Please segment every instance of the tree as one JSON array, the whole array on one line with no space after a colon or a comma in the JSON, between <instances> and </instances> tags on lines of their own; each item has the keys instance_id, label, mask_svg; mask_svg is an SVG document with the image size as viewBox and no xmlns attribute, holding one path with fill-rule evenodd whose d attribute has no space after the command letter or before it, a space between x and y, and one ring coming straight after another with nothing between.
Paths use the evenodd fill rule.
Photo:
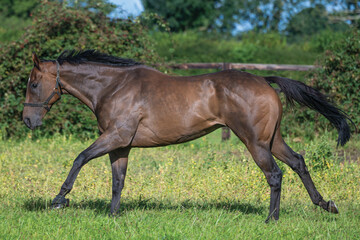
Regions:
<instances>
[{"instance_id":1,"label":"tree","mask_svg":"<svg viewBox=\"0 0 360 240\"><path fill-rule=\"evenodd\" d=\"M252 24L254 31L259 31L263 32L270 31L279 31L279 25L282 19L282 14L286 7L291 4L293 5L297 4L297 1L293 1L269 0L257 0L253 1L249 0L244 0L244 8L240 10L242 18Z\"/></svg>"},{"instance_id":2,"label":"tree","mask_svg":"<svg viewBox=\"0 0 360 240\"><path fill-rule=\"evenodd\" d=\"M166 20L170 26L171 30L177 32L192 29L206 31L213 31L231 34L234 29L244 24L250 25L256 32L281 32L284 28L286 21L307 6L302 0L205 0L175 0L171 1L161 0L142 0L146 11L155 12ZM312 0L305 2L312 7L318 3L329 2L328 0Z\"/></svg>"},{"instance_id":3,"label":"tree","mask_svg":"<svg viewBox=\"0 0 360 240\"><path fill-rule=\"evenodd\" d=\"M320 32L326 30L339 31L348 29L348 26L344 23L334 23L329 21L329 17L327 12L325 6L321 5L315 5L317 6L304 9L294 16L290 20L285 30L290 41L303 40Z\"/></svg>"},{"instance_id":4,"label":"tree","mask_svg":"<svg viewBox=\"0 0 360 240\"><path fill-rule=\"evenodd\" d=\"M35 0L2 0L2 2L0 6L0 12L3 17L7 17L14 16L24 19L29 19L31 15L31 13L40 3L39 1Z\"/></svg>"},{"instance_id":5,"label":"tree","mask_svg":"<svg viewBox=\"0 0 360 240\"><path fill-rule=\"evenodd\" d=\"M203 31L207 31L216 30L220 32L230 32L234 28L237 21L238 11L243 1L231 0L175 0L171 1L163 0L142 0L143 4L147 12L154 12L166 20L171 30L177 32L192 29Z\"/></svg>"},{"instance_id":6,"label":"tree","mask_svg":"<svg viewBox=\"0 0 360 240\"><path fill-rule=\"evenodd\" d=\"M61 3L62 1L63 6L70 6L76 9L83 10L87 10L105 14L106 16L115 10L117 6L109 1L110 0L60 0Z\"/></svg>"},{"instance_id":7,"label":"tree","mask_svg":"<svg viewBox=\"0 0 360 240\"><path fill-rule=\"evenodd\" d=\"M342 9L334 13L330 16L330 20L334 22L346 22L350 21L351 25L356 26L354 27L360 28L360 1L356 0L343 0L338 2L338 4L341 8Z\"/></svg>"}]
</instances>

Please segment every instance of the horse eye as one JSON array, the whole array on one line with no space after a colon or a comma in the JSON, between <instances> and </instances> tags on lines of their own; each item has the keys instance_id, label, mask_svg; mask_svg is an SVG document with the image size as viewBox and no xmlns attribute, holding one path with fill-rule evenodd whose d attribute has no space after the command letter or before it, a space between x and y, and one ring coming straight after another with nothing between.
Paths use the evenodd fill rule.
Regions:
<instances>
[{"instance_id":1,"label":"horse eye","mask_svg":"<svg viewBox=\"0 0 360 240\"><path fill-rule=\"evenodd\" d=\"M31 86L32 88L36 88L38 85L38 83L35 83L35 82L31 84Z\"/></svg>"}]
</instances>

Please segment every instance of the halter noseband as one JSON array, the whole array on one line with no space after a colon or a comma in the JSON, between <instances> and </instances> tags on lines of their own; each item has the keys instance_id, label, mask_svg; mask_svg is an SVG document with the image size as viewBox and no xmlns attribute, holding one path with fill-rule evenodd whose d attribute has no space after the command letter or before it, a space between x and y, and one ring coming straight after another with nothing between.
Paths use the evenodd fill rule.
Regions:
<instances>
[{"instance_id":1,"label":"halter noseband","mask_svg":"<svg viewBox=\"0 0 360 240\"><path fill-rule=\"evenodd\" d=\"M50 111L49 103L50 101L54 96L56 93L59 97L58 101L60 98L61 100L61 94L63 94L62 87L63 89L63 85L60 81L60 69L59 71L60 66L58 61L56 59L55 61L57 66L57 70L56 83L54 90L51 94L44 102L40 103L24 103L23 102L24 106L35 107L43 107L48 111Z\"/></svg>"}]
</instances>

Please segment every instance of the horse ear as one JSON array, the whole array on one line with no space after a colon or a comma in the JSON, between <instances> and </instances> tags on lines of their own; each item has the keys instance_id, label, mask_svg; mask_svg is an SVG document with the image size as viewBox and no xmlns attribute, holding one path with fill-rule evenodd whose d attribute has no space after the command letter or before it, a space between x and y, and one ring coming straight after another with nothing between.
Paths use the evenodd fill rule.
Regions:
<instances>
[{"instance_id":1,"label":"horse ear","mask_svg":"<svg viewBox=\"0 0 360 240\"><path fill-rule=\"evenodd\" d=\"M32 59L34 63L34 66L40 70L40 60L37 56L35 52L33 52L32 55Z\"/></svg>"}]
</instances>

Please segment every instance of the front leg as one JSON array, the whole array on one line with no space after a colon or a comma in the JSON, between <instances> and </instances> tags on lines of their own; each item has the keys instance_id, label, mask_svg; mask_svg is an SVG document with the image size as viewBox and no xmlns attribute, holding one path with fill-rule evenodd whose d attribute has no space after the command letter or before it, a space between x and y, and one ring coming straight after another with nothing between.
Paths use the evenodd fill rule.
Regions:
<instances>
[{"instance_id":1,"label":"front leg","mask_svg":"<svg viewBox=\"0 0 360 240\"><path fill-rule=\"evenodd\" d=\"M126 148L120 149L118 149L111 152L109 154L112 170L112 192L111 213L112 215L116 215L119 209L120 205L120 203L121 193L124 186L124 182L126 175L128 160L128 155L130 151L130 147Z\"/></svg>"},{"instance_id":2,"label":"front leg","mask_svg":"<svg viewBox=\"0 0 360 240\"><path fill-rule=\"evenodd\" d=\"M92 159L99 157L116 149L126 147L130 144L132 137L129 133L124 135L128 137L120 137L117 130L113 131L107 131L102 134L93 144L81 153L78 156L75 160L71 169L66 179L61 188L59 194L55 198L52 203L52 208L62 208L68 206L69 202L65 197L71 190L76 179L82 167Z\"/></svg>"}]
</instances>

